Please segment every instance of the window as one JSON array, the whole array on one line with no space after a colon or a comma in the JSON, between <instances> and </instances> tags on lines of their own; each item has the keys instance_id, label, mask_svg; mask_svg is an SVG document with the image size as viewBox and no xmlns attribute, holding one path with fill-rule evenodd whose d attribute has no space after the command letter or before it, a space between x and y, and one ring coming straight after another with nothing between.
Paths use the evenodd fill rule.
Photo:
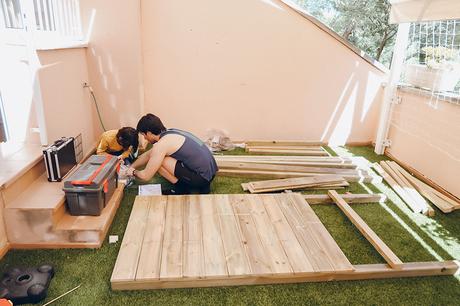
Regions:
<instances>
[{"instance_id":1,"label":"window","mask_svg":"<svg viewBox=\"0 0 460 306\"><path fill-rule=\"evenodd\" d=\"M402 80L403 85L413 87L435 95L441 95L447 98L454 98L457 102L460 95L460 20L451 20L449 21L441 21L414 23L410 25L409 44L406 52L405 65L405 69L403 73Z\"/></svg>"},{"instance_id":2,"label":"window","mask_svg":"<svg viewBox=\"0 0 460 306\"><path fill-rule=\"evenodd\" d=\"M20 29L24 28L23 18L20 5L20 0L0 0L0 5L2 13L2 18L5 28L14 29Z\"/></svg>"}]
</instances>

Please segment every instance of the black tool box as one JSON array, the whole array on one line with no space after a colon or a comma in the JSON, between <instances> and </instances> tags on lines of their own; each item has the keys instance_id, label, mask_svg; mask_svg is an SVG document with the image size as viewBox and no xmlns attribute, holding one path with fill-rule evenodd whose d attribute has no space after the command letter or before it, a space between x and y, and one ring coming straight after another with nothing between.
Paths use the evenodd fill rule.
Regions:
<instances>
[{"instance_id":1,"label":"black tool box","mask_svg":"<svg viewBox=\"0 0 460 306\"><path fill-rule=\"evenodd\" d=\"M43 152L45 163L48 179L48 181L53 182L57 182L61 181L64 176L77 164L75 152L74 139L73 137L63 137L44 149Z\"/></svg>"}]
</instances>

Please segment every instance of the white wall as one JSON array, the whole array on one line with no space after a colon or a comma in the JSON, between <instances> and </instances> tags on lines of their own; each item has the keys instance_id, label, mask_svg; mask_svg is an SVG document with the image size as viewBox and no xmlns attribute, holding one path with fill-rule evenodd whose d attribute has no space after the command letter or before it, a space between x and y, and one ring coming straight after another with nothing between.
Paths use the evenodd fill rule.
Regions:
<instances>
[{"instance_id":1,"label":"white wall","mask_svg":"<svg viewBox=\"0 0 460 306\"><path fill-rule=\"evenodd\" d=\"M41 93L41 102L43 106L43 114L45 125L43 128L46 134L49 144L64 136L76 136L81 133L82 137L84 153L87 153L94 148L98 139L100 134L96 119L95 107L87 89L83 88L82 84L88 81L88 76L86 54L86 48L75 48L71 49L67 49L43 51L38 51L38 56L42 67L37 71L37 79Z\"/></svg>"},{"instance_id":2,"label":"white wall","mask_svg":"<svg viewBox=\"0 0 460 306\"><path fill-rule=\"evenodd\" d=\"M384 74L332 37L279 1L263 0L211 0L179 1L142 0L142 36L145 95L145 111L159 115L167 127L183 128L204 137L208 129L215 128L227 130L233 139L300 139L329 141L335 144L370 141L374 139L382 93L381 84Z\"/></svg>"},{"instance_id":3,"label":"white wall","mask_svg":"<svg viewBox=\"0 0 460 306\"><path fill-rule=\"evenodd\" d=\"M123 126L135 126L143 112L142 60L141 51L140 4L140 0L80 0L80 6L84 33L88 36L89 44L87 53L89 80L99 103L104 123L107 129L117 129Z\"/></svg>"}]
</instances>

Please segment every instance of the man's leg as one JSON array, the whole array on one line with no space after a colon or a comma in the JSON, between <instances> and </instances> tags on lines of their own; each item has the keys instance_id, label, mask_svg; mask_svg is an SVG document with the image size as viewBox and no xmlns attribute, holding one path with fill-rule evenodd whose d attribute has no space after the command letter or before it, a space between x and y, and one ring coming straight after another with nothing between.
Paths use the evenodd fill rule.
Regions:
<instances>
[{"instance_id":1,"label":"man's leg","mask_svg":"<svg viewBox=\"0 0 460 306\"><path fill-rule=\"evenodd\" d=\"M167 156L168 157L165 157L161 166L159 170L158 171L159 174L167 180L172 183L175 184L177 183L178 179L174 174L175 169L177 161L177 160L171 157Z\"/></svg>"}]
</instances>

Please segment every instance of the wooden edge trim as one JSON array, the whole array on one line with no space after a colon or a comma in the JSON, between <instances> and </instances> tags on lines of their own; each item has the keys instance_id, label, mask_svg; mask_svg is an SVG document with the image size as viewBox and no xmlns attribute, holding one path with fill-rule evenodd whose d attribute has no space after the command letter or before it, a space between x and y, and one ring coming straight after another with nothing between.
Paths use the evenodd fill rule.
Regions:
<instances>
[{"instance_id":1,"label":"wooden edge trim","mask_svg":"<svg viewBox=\"0 0 460 306\"><path fill-rule=\"evenodd\" d=\"M4 246L0 249L0 259L2 259L7 253L11 248L11 246L9 242L6 242Z\"/></svg>"},{"instance_id":2,"label":"wooden edge trim","mask_svg":"<svg viewBox=\"0 0 460 306\"><path fill-rule=\"evenodd\" d=\"M111 286L112 290L133 290L156 289L179 288L213 287L220 286L228 286L251 285L314 282L356 280L417 277L426 276L446 276L453 275L459 270L459 264L454 261L446 261L442 262L423 262L403 263L400 270L393 269L386 264L376 264L354 265L354 271L342 272L331 272L303 273L284 275L272 275L247 277L247 276L217 279L190 279L184 278L164 281L160 280L146 280L142 281L124 280L117 280L111 279Z\"/></svg>"},{"instance_id":3,"label":"wooden edge trim","mask_svg":"<svg viewBox=\"0 0 460 306\"><path fill-rule=\"evenodd\" d=\"M384 194L341 194L342 198L347 201L348 204L379 203L384 203L388 197ZM304 195L303 196L307 203L311 205L326 204L335 204L332 198L328 195Z\"/></svg>"}]
</instances>

